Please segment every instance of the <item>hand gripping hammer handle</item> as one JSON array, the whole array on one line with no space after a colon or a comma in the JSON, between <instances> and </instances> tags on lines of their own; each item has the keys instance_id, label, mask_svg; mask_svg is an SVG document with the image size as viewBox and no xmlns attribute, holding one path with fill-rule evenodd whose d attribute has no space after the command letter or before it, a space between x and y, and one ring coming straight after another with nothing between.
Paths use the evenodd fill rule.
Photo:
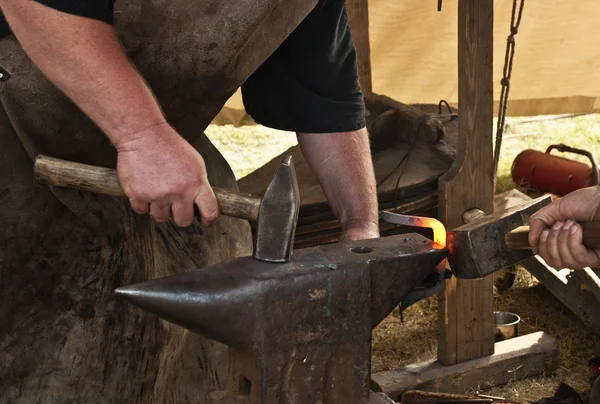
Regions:
<instances>
[{"instance_id":1,"label":"hand gripping hammer handle","mask_svg":"<svg viewBox=\"0 0 600 404\"><path fill-rule=\"evenodd\" d=\"M530 226L520 226L507 233L504 238L506 246L510 249L519 250L524 250L531 249L528 240ZM587 248L594 249L600 248L600 222L584 222L579 224L583 230L583 243Z\"/></svg>"},{"instance_id":2,"label":"hand gripping hammer handle","mask_svg":"<svg viewBox=\"0 0 600 404\"><path fill-rule=\"evenodd\" d=\"M126 196L119 182L116 170L73 162L47 156L41 155L36 158L34 165L34 174L37 179L54 186L70 188L112 196ZM253 195L238 193L223 189L212 187L222 215L252 221L257 220L261 202L261 198ZM196 214L198 214L197 208L195 207Z\"/></svg>"}]
</instances>

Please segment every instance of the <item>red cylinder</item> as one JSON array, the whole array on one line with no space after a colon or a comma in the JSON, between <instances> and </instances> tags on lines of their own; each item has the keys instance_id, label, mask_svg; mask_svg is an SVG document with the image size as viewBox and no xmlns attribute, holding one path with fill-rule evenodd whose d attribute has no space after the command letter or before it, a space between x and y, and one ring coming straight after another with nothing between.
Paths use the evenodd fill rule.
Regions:
<instances>
[{"instance_id":1,"label":"red cylinder","mask_svg":"<svg viewBox=\"0 0 600 404\"><path fill-rule=\"evenodd\" d=\"M594 185L592 169L591 165L542 152L534 150L525 150L518 155L514 161L511 169L513 181L519 185L530 188L536 189L542 192L552 193L563 196L578 189Z\"/></svg>"}]
</instances>

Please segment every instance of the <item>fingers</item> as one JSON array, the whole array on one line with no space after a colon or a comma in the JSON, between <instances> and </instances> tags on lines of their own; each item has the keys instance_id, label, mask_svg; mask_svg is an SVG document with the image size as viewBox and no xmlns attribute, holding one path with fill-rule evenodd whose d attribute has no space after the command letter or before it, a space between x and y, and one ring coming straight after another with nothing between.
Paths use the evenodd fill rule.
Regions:
<instances>
[{"instance_id":1,"label":"fingers","mask_svg":"<svg viewBox=\"0 0 600 404\"><path fill-rule=\"evenodd\" d=\"M560 269L561 261L557 245L557 241L559 232L563 225L563 222L556 222L550 230L544 230L540 237L539 250L539 254L552 267Z\"/></svg>"},{"instance_id":2,"label":"fingers","mask_svg":"<svg viewBox=\"0 0 600 404\"><path fill-rule=\"evenodd\" d=\"M194 218L194 201L177 201L172 204L171 208L174 222L177 226L182 227L186 227L190 226L193 222Z\"/></svg>"},{"instance_id":3,"label":"fingers","mask_svg":"<svg viewBox=\"0 0 600 404\"><path fill-rule=\"evenodd\" d=\"M541 234L539 244L539 255L545 260L547 264L556 269L561 269L565 268L574 269L597 266L600 261L598 254L594 251L589 249L583 245L583 232L581 226L570 220L565 222L557 222L548 230L544 230Z\"/></svg>"},{"instance_id":4,"label":"fingers","mask_svg":"<svg viewBox=\"0 0 600 404\"><path fill-rule=\"evenodd\" d=\"M158 222L167 222L172 216L173 220L178 227L187 227L193 224L194 216L194 204L198 207L202 226L207 227L211 226L218 218L220 214L217 200L212 188L204 186L199 192L194 200L185 200L181 199L177 200L172 203L158 202L149 203L134 199L130 199L132 209L138 214L145 214L149 212L152 218Z\"/></svg>"},{"instance_id":5,"label":"fingers","mask_svg":"<svg viewBox=\"0 0 600 404\"><path fill-rule=\"evenodd\" d=\"M569 220L564 223L561 229L559 229L558 234L556 241L556 245L558 250L558 254L561 260L560 264L563 268L566 267L571 267L576 264L577 260L574 256L581 255L581 251L572 250L572 244L569 240L573 238L571 234L571 230L575 224L573 221ZM584 249L584 254L588 253L583 246L579 246Z\"/></svg>"},{"instance_id":6,"label":"fingers","mask_svg":"<svg viewBox=\"0 0 600 404\"><path fill-rule=\"evenodd\" d=\"M540 237L543 231L550 227L540 218L534 218L533 215L530 219L530 229L528 237L528 240L531 247L537 247L540 241Z\"/></svg>"},{"instance_id":7,"label":"fingers","mask_svg":"<svg viewBox=\"0 0 600 404\"><path fill-rule=\"evenodd\" d=\"M165 222L169 220L171 212L171 204L162 204L155 202L150 205L150 213L153 219L159 222Z\"/></svg>"},{"instance_id":8,"label":"fingers","mask_svg":"<svg viewBox=\"0 0 600 404\"><path fill-rule=\"evenodd\" d=\"M149 212L150 208L150 205L146 202L140 200L134 199L130 199L130 203L132 207L133 210L138 214L143 215Z\"/></svg>"},{"instance_id":9,"label":"fingers","mask_svg":"<svg viewBox=\"0 0 600 404\"><path fill-rule=\"evenodd\" d=\"M529 220L530 230L528 240L531 247L537 247L540 241L540 237L543 231L550 228L552 226L558 221L563 221L567 219L560 216L560 199L547 205L531 216Z\"/></svg>"},{"instance_id":10,"label":"fingers","mask_svg":"<svg viewBox=\"0 0 600 404\"><path fill-rule=\"evenodd\" d=\"M203 186L200 190L195 199L195 203L198 208L200 212L201 220L201 225L204 227L208 227L212 225L218 219L220 214L219 209L218 203L214 192L210 186Z\"/></svg>"},{"instance_id":11,"label":"fingers","mask_svg":"<svg viewBox=\"0 0 600 404\"><path fill-rule=\"evenodd\" d=\"M150 212L151 217L158 222L167 222L172 217L176 226L181 227L187 227L193 224L194 218L194 201L188 202L180 200L170 205L156 203L152 203L144 212L141 208L144 204L139 204L138 208L134 210L139 214L144 214ZM211 215L210 205L204 205L209 206L206 210L207 214L204 214L202 208L198 207L200 213L200 217L202 222L202 226L207 227L213 224L218 219L218 209L216 216L213 211Z\"/></svg>"},{"instance_id":12,"label":"fingers","mask_svg":"<svg viewBox=\"0 0 600 404\"><path fill-rule=\"evenodd\" d=\"M530 227L529 242L532 247L536 247L542 231L559 221L565 222L571 220L578 222L582 222L600 220L600 188L594 186L576 190L561 198L550 203L531 216L529 221Z\"/></svg>"}]
</instances>

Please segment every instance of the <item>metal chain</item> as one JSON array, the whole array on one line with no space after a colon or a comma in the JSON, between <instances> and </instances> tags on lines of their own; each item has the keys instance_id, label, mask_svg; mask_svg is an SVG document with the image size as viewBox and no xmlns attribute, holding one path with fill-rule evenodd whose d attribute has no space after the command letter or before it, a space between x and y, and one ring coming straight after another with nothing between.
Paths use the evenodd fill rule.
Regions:
<instances>
[{"instance_id":1,"label":"metal chain","mask_svg":"<svg viewBox=\"0 0 600 404\"><path fill-rule=\"evenodd\" d=\"M525 0L520 0L520 7L517 15L517 0L513 0L513 4L511 21L510 34L507 39L507 43L503 73L503 77L501 81L502 89L499 104L499 108L494 156L494 170L493 174L494 182L494 188L495 190L496 179L501 147L503 132L505 124L506 113L510 86L510 81L512 74L513 61L515 52L515 36L518 32L521 21Z\"/></svg>"}]
</instances>

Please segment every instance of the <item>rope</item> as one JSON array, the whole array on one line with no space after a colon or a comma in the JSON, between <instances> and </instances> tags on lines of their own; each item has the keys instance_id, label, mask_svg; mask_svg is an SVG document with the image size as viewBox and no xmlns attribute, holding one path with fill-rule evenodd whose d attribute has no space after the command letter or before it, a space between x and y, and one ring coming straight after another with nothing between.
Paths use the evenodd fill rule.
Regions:
<instances>
[{"instance_id":1,"label":"rope","mask_svg":"<svg viewBox=\"0 0 600 404\"><path fill-rule=\"evenodd\" d=\"M496 140L494 152L494 170L493 174L494 182L494 190L496 185L496 180L500 154L503 133L504 129L510 85L510 81L512 74L513 63L515 51L515 36L518 32L519 27L521 22L524 5L525 0L520 0L520 7L517 15L517 0L513 0L513 4L511 20L510 34L507 39L507 43L503 73L503 77L501 81L502 89L499 104L499 109L496 136Z\"/></svg>"}]
</instances>

